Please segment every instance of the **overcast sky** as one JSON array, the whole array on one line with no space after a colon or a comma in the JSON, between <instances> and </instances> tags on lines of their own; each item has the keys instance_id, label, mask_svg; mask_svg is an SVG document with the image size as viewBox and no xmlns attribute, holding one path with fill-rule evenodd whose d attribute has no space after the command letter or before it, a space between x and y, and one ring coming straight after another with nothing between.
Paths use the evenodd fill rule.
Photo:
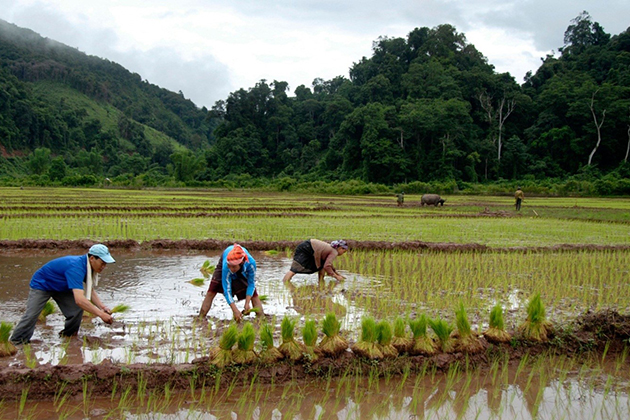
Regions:
<instances>
[{"instance_id":1,"label":"overcast sky","mask_svg":"<svg viewBox=\"0 0 630 420\"><path fill-rule=\"evenodd\" d=\"M624 31L630 26L630 0L410 0L289 0L275 1L251 0L0 0L0 18L90 54L117 62L152 83L176 92L181 91L198 106L210 107L218 100L241 88L249 89L262 79L288 82L291 94L298 85L310 87L315 77L328 80L340 75L348 77L349 68L364 56L371 57L372 42L380 36L404 37L416 27L433 27L446 23L453 25L478 49L499 72L510 72L520 84L527 71L540 67L541 58L562 46L564 32L573 19L585 10L612 36Z\"/></svg>"}]
</instances>

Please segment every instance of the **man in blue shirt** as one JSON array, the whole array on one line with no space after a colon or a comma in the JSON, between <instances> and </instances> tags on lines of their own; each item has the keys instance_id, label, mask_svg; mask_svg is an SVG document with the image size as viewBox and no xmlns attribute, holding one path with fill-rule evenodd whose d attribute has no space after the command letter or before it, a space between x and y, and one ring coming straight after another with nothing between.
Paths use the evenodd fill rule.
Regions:
<instances>
[{"instance_id":1,"label":"man in blue shirt","mask_svg":"<svg viewBox=\"0 0 630 420\"><path fill-rule=\"evenodd\" d=\"M217 293L223 293L227 303L231 307L234 319L238 321L242 320L243 314L250 312L252 302L254 307L258 309L257 316L264 315L261 301L255 287L256 262L246 249L237 244L235 244L226 248L221 256L214 272L210 285L203 302L200 310L199 317L204 318L207 314L211 307L213 300ZM243 312L239 311L234 300L234 294L240 300L245 299L245 303Z\"/></svg>"},{"instance_id":2,"label":"man in blue shirt","mask_svg":"<svg viewBox=\"0 0 630 420\"><path fill-rule=\"evenodd\" d=\"M52 298L66 318L64 329L60 332L61 336L69 337L78 334L84 310L94 314L108 324L113 322L110 309L103 304L95 291L91 290L91 297L86 297L84 293L84 282L92 283L90 279L94 278L104 270L107 264L115 262L106 246L101 244L96 244L90 248L87 255L60 257L49 262L36 271L31 279L26 311L16 327L10 339L14 344L28 344L33 335L38 317L48 300Z\"/></svg>"}]
</instances>

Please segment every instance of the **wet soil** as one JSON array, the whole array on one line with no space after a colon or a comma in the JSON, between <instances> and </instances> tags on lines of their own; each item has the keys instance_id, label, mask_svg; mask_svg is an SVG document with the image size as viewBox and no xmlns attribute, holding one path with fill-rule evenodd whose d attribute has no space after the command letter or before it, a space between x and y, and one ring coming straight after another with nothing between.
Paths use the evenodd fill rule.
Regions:
<instances>
[{"instance_id":1,"label":"wet soil","mask_svg":"<svg viewBox=\"0 0 630 420\"><path fill-rule=\"evenodd\" d=\"M146 391L163 390L167 386L172 390L183 390L204 385L228 387L237 379L249 382L254 378L261 384L279 384L330 376L337 377L346 374L383 375L402 374L406 371L419 372L427 368L446 371L455 364L465 365L479 369L489 369L494 360L508 358L512 364L518 364L523 357L561 355L578 359L606 355L611 357L625 351L630 337L630 316L622 315L614 311L586 312L561 331L552 331L547 343L535 343L527 341L516 334L510 343L492 344L481 337L482 349L476 353L443 353L428 357L403 354L391 359L369 360L354 354L349 348L338 357L322 357L315 361L305 360L294 362L285 360L272 364L231 365L219 370L207 357L197 358L190 363L174 364L116 364L107 359L98 364L41 365L31 369L22 365L0 367L0 394L7 401L20 399L24 390L28 390L29 400L52 400L62 388L69 396L78 396L87 391L91 396L110 396L114 393L129 390L136 392L140 386Z\"/></svg>"},{"instance_id":2,"label":"wet soil","mask_svg":"<svg viewBox=\"0 0 630 420\"><path fill-rule=\"evenodd\" d=\"M371 250L409 250L445 252L538 252L616 250L630 250L630 245L561 244L551 246L533 247L490 247L482 244L412 241L397 242L379 241L363 241L347 240L350 249ZM127 240L114 240L102 242L111 249L126 250L222 250L234 243L232 241L208 239L204 240L181 240L159 239L140 242L129 239ZM24 239L20 240L0 240L0 249L7 250L57 250L86 249L98 242L90 240L61 240L39 239ZM242 245L252 251L257 251L293 249L302 241L238 241Z\"/></svg>"}]
</instances>

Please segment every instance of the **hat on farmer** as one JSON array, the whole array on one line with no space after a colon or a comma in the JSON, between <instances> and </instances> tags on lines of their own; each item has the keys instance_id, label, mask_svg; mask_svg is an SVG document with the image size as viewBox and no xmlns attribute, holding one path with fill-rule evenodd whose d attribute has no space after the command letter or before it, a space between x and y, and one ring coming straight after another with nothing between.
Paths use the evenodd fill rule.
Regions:
<instances>
[{"instance_id":1,"label":"hat on farmer","mask_svg":"<svg viewBox=\"0 0 630 420\"><path fill-rule=\"evenodd\" d=\"M115 261L112 257L106 245L100 244L95 244L89 249L88 254L98 257L106 263L115 263Z\"/></svg>"},{"instance_id":2,"label":"hat on farmer","mask_svg":"<svg viewBox=\"0 0 630 420\"><path fill-rule=\"evenodd\" d=\"M241 264L245 260L247 260L247 256L245 252L241 246L237 244L234 244L233 249L228 252L227 259L228 264L233 265L237 265Z\"/></svg>"},{"instance_id":3,"label":"hat on farmer","mask_svg":"<svg viewBox=\"0 0 630 420\"><path fill-rule=\"evenodd\" d=\"M348 245L346 241L342 239L340 240L336 240L331 242L331 246L336 249L340 247L347 250L348 249Z\"/></svg>"}]
</instances>

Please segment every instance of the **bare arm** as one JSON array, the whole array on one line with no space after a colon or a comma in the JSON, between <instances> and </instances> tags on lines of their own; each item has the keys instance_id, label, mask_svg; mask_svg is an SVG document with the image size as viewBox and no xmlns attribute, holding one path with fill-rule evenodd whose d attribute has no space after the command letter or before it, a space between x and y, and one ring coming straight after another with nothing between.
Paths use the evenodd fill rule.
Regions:
<instances>
[{"instance_id":1,"label":"bare arm","mask_svg":"<svg viewBox=\"0 0 630 420\"><path fill-rule=\"evenodd\" d=\"M105 323L110 324L113 322L113 318L111 315L100 309L87 299L84 295L84 291L81 289L72 289L76 304L82 309L91 313L101 318ZM100 298L99 300L97 296L97 298L100 303Z\"/></svg>"},{"instance_id":2,"label":"bare arm","mask_svg":"<svg viewBox=\"0 0 630 420\"><path fill-rule=\"evenodd\" d=\"M107 306L103 304L95 290L93 290L92 293L91 300L96 307L101 309L103 311L111 315L111 309L107 307Z\"/></svg>"}]
</instances>

